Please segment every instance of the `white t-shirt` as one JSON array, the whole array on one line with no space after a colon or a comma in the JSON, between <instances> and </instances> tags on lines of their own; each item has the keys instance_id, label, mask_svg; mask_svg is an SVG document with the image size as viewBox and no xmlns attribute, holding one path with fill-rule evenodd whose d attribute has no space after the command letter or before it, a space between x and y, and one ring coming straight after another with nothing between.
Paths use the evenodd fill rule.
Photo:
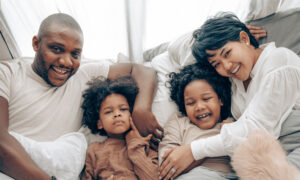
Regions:
<instances>
[{"instance_id":1,"label":"white t-shirt","mask_svg":"<svg viewBox=\"0 0 300 180\"><path fill-rule=\"evenodd\" d=\"M211 157L228 155L232 155L233 151L241 142L245 140L252 131L259 129L265 130L276 137L279 137L281 126L293 108L296 109L300 109L300 58L293 52L286 48L276 48L274 43L269 43L264 49L258 59L250 74L252 79L246 92L242 82L236 79L232 79L232 89L233 93L232 98L232 113L237 122L226 124L222 127L220 134L209 138L196 140L191 143L191 147L193 155L196 160L206 157Z\"/></svg>"},{"instance_id":2,"label":"white t-shirt","mask_svg":"<svg viewBox=\"0 0 300 180\"><path fill-rule=\"evenodd\" d=\"M13 131L20 134L38 141L48 141L53 140L67 133L76 131L81 127L82 114L81 105L83 92L87 87L86 83L94 77L101 76L107 77L109 69L109 65L106 62L92 63L81 65L77 72L61 87L52 87L45 82L41 77L34 72L31 66L31 62L26 62L21 59L18 60L5 62L0 62L0 96L4 97L8 102L9 108L9 131Z\"/></svg>"}]
</instances>

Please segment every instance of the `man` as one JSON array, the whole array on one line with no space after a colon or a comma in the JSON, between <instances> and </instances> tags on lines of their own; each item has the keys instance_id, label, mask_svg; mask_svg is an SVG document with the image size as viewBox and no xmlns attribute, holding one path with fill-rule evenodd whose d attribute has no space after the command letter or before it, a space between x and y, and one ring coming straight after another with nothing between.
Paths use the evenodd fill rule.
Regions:
<instances>
[{"instance_id":1,"label":"man","mask_svg":"<svg viewBox=\"0 0 300 180\"><path fill-rule=\"evenodd\" d=\"M53 140L66 133L76 131L80 128L82 115L80 106L82 101L81 96L87 86L86 83L95 76L105 76L112 79L117 77L131 74L139 86L140 92L137 96L132 116L137 127L143 136L153 133L154 137L154 141L162 136L157 130L163 131L162 129L151 112L150 113L154 89L156 86L156 76L153 70L144 67L140 65L126 64L117 64L110 66L103 63L91 64L86 64L79 69L83 44L83 33L78 23L69 15L58 13L47 17L41 24L39 30L38 35L33 37L32 44L33 48L36 53L32 64L21 61L6 62L0 63L0 171L16 179L47 179L51 179L49 175L42 171L31 159L17 140L8 133L8 131L13 131L30 138L40 141L46 141Z\"/></svg>"}]
</instances>

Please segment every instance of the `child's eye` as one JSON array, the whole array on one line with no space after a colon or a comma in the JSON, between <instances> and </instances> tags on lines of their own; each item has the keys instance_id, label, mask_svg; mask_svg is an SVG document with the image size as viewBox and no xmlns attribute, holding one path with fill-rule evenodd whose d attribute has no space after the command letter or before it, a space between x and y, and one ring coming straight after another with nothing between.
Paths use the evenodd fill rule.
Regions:
<instances>
[{"instance_id":1,"label":"child's eye","mask_svg":"<svg viewBox=\"0 0 300 180\"><path fill-rule=\"evenodd\" d=\"M193 102L187 102L186 105L189 106L193 105L195 103Z\"/></svg>"},{"instance_id":2,"label":"child's eye","mask_svg":"<svg viewBox=\"0 0 300 180\"><path fill-rule=\"evenodd\" d=\"M104 112L104 114L108 114L113 112L111 111L108 111Z\"/></svg>"},{"instance_id":3,"label":"child's eye","mask_svg":"<svg viewBox=\"0 0 300 180\"><path fill-rule=\"evenodd\" d=\"M128 111L130 109L126 108L122 108L119 110L124 111Z\"/></svg>"}]
</instances>

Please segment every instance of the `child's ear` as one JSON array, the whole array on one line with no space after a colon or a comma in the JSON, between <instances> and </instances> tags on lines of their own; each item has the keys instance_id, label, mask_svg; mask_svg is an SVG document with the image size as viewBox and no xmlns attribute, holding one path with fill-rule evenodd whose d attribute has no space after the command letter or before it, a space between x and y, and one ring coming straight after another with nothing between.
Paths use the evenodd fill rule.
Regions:
<instances>
[{"instance_id":1,"label":"child's ear","mask_svg":"<svg viewBox=\"0 0 300 180\"><path fill-rule=\"evenodd\" d=\"M240 34L240 42L245 43L248 45L250 44L250 39L248 35L245 31L241 31Z\"/></svg>"},{"instance_id":2,"label":"child's ear","mask_svg":"<svg viewBox=\"0 0 300 180\"><path fill-rule=\"evenodd\" d=\"M101 120L100 121L100 118L97 122L97 126L99 130L104 128L103 127Z\"/></svg>"}]
</instances>

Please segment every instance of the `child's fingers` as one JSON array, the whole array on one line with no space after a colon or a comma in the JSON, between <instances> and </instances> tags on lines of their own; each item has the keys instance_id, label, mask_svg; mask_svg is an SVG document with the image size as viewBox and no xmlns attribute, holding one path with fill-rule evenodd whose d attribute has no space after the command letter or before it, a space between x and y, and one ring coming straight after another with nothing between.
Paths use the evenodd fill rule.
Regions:
<instances>
[{"instance_id":1,"label":"child's fingers","mask_svg":"<svg viewBox=\"0 0 300 180\"><path fill-rule=\"evenodd\" d=\"M113 180L114 178L114 176L112 175L106 180Z\"/></svg>"},{"instance_id":2,"label":"child's fingers","mask_svg":"<svg viewBox=\"0 0 300 180\"><path fill-rule=\"evenodd\" d=\"M144 138L148 143L152 137L152 134L149 134L148 136Z\"/></svg>"},{"instance_id":3,"label":"child's fingers","mask_svg":"<svg viewBox=\"0 0 300 180\"><path fill-rule=\"evenodd\" d=\"M132 118L130 116L130 123L132 130L137 131L137 129L133 122Z\"/></svg>"}]
</instances>

